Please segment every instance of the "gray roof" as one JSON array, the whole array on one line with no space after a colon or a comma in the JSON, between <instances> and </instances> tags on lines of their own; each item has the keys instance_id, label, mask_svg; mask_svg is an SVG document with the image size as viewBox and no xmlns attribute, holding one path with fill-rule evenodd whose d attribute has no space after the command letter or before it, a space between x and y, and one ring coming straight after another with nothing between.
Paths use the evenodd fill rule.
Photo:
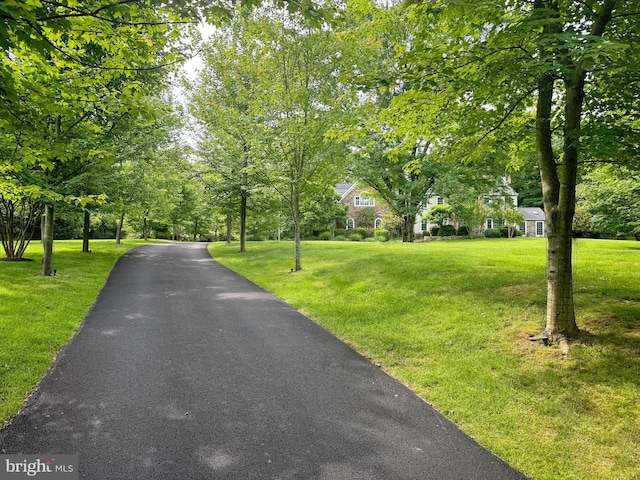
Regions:
<instances>
[{"instance_id":1,"label":"gray roof","mask_svg":"<svg viewBox=\"0 0 640 480\"><path fill-rule=\"evenodd\" d=\"M524 214L524 221L545 220L545 213L541 208L537 207L521 207L517 209Z\"/></svg>"},{"instance_id":2,"label":"gray roof","mask_svg":"<svg viewBox=\"0 0 640 480\"><path fill-rule=\"evenodd\" d=\"M343 183L338 183L334 189L335 193L338 195L342 196L349 191L354 184L353 182L341 182Z\"/></svg>"}]
</instances>

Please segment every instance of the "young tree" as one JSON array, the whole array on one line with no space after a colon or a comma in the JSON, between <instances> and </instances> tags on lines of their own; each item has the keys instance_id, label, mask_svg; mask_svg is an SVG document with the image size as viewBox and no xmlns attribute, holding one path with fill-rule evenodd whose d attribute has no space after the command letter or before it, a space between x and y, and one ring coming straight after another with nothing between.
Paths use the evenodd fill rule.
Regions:
<instances>
[{"instance_id":1,"label":"young tree","mask_svg":"<svg viewBox=\"0 0 640 480\"><path fill-rule=\"evenodd\" d=\"M345 116L353 107L357 99L354 92L340 79L355 47L344 42L329 26L321 30L312 28L301 17L274 10L266 10L261 18L256 20L251 28L254 41L254 48L260 50L256 88L260 92L254 112L260 129L262 156L259 171L288 204L294 227L294 269L301 270L301 257L300 242L304 200L321 194L331 188L344 174L345 151L338 143L327 139L327 133L345 120Z\"/></svg>"}]
</instances>

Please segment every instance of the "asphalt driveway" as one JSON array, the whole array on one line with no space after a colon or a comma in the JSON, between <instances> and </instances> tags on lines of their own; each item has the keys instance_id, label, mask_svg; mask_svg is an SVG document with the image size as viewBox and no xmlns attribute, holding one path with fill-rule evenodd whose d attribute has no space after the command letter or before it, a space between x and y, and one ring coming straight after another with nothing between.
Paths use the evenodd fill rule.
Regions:
<instances>
[{"instance_id":1,"label":"asphalt driveway","mask_svg":"<svg viewBox=\"0 0 640 480\"><path fill-rule=\"evenodd\" d=\"M525 478L457 429L415 395L323 329L281 301L212 260L203 243L152 244L132 250L120 259L77 335L63 351L24 410L0 434L0 453L79 454L81 479L367 479L499 480Z\"/></svg>"}]
</instances>

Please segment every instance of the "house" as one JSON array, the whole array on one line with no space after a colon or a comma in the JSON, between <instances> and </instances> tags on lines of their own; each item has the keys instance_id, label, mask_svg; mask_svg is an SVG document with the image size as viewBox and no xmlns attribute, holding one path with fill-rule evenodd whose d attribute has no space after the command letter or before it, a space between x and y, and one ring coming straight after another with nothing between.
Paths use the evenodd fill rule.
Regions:
<instances>
[{"instance_id":1,"label":"house","mask_svg":"<svg viewBox=\"0 0 640 480\"><path fill-rule=\"evenodd\" d=\"M359 225L360 212L366 207L372 207L375 212L374 228L380 228L384 218L390 213L390 208L383 202L377 199L370 188L357 182L345 182L337 185L334 190L336 194L340 196L340 203L348 206L346 228L351 229L365 225ZM545 216L544 211L538 207L516 208L524 214L524 222L516 227L521 231L523 236L534 237L544 237L546 233ZM483 196L479 199L482 203L496 205L506 208L517 207L518 195L511 186L508 178L505 178L499 188L492 192ZM417 216L413 232L419 235L423 232L429 231L432 225L424 218L427 211L434 206L447 204L446 199L432 192L424 201L422 214ZM497 218L486 218L482 231L491 228L497 228L504 225L504 220Z\"/></svg>"},{"instance_id":2,"label":"house","mask_svg":"<svg viewBox=\"0 0 640 480\"><path fill-rule=\"evenodd\" d=\"M544 211L538 207L522 207L517 209L522 212L524 216L524 222L520 225L518 227L523 236L532 237L542 237L546 236L546 223L545 225L546 217Z\"/></svg>"},{"instance_id":3,"label":"house","mask_svg":"<svg viewBox=\"0 0 640 480\"><path fill-rule=\"evenodd\" d=\"M390 211L387 205L382 202L377 201L370 188L357 182L353 183L349 182L338 183L334 190L336 194L340 196L340 203L348 207L346 229L354 229L361 226L379 228L382 223L384 218ZM362 215L361 213L366 206L372 208L375 213L373 220L373 225L359 225Z\"/></svg>"}]
</instances>

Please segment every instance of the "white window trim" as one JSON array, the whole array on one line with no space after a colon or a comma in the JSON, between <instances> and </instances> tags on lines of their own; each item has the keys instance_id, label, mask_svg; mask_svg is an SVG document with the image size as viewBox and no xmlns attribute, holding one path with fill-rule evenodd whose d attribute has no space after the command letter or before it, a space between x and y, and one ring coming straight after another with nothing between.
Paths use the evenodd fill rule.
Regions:
<instances>
[{"instance_id":1,"label":"white window trim","mask_svg":"<svg viewBox=\"0 0 640 480\"><path fill-rule=\"evenodd\" d=\"M375 199L362 196L359 195L354 197L354 206L361 207L375 206Z\"/></svg>"},{"instance_id":2,"label":"white window trim","mask_svg":"<svg viewBox=\"0 0 640 480\"><path fill-rule=\"evenodd\" d=\"M545 226L544 221L537 220L535 224L535 229L536 237L544 237L545 235ZM539 225L541 227L540 229L542 233L540 234L538 233L538 229Z\"/></svg>"},{"instance_id":3,"label":"white window trim","mask_svg":"<svg viewBox=\"0 0 640 480\"><path fill-rule=\"evenodd\" d=\"M352 218L348 218L346 222L346 228L347 230L351 229L355 229L355 220ZM352 226L350 229L350 222Z\"/></svg>"},{"instance_id":4,"label":"white window trim","mask_svg":"<svg viewBox=\"0 0 640 480\"><path fill-rule=\"evenodd\" d=\"M383 220L380 218L376 218L374 221L374 229L375 229L379 228L382 224Z\"/></svg>"}]
</instances>

